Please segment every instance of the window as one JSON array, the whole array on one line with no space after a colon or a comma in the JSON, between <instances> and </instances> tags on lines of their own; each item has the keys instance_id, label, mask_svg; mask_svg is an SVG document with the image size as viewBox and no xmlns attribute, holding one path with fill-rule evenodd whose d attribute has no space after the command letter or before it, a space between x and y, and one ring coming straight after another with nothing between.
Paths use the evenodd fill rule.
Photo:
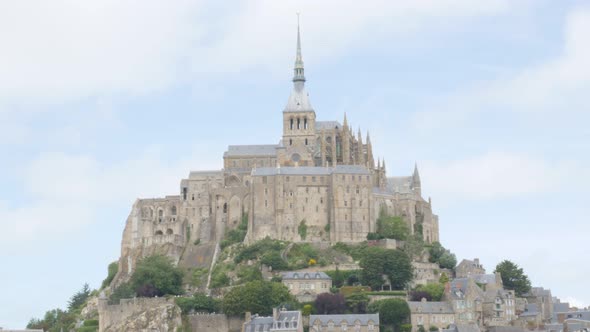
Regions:
<instances>
[{"instance_id":1,"label":"window","mask_svg":"<svg viewBox=\"0 0 590 332\"><path fill-rule=\"evenodd\" d=\"M308 129L308 123L307 118L304 118L304 129ZM306 140L306 146L307 144L307 138Z\"/></svg>"},{"instance_id":2,"label":"window","mask_svg":"<svg viewBox=\"0 0 590 332\"><path fill-rule=\"evenodd\" d=\"M292 145L293 144L293 140L291 139L289 139L289 145Z\"/></svg>"},{"instance_id":3,"label":"window","mask_svg":"<svg viewBox=\"0 0 590 332\"><path fill-rule=\"evenodd\" d=\"M268 202L269 201L265 200L265 207L268 207Z\"/></svg>"},{"instance_id":4,"label":"window","mask_svg":"<svg viewBox=\"0 0 590 332\"><path fill-rule=\"evenodd\" d=\"M290 120L290 129L292 130L294 126L294 121L292 117Z\"/></svg>"},{"instance_id":5,"label":"window","mask_svg":"<svg viewBox=\"0 0 590 332\"><path fill-rule=\"evenodd\" d=\"M306 147L308 144L308 140L309 139L305 138L305 143Z\"/></svg>"},{"instance_id":6,"label":"window","mask_svg":"<svg viewBox=\"0 0 590 332\"><path fill-rule=\"evenodd\" d=\"M268 193L268 188L265 188L264 191L265 195L269 194Z\"/></svg>"}]
</instances>

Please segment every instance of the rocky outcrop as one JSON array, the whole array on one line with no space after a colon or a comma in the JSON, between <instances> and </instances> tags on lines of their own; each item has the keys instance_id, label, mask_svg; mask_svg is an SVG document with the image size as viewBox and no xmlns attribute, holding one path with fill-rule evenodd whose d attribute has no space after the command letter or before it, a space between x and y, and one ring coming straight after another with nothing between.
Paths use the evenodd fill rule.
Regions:
<instances>
[{"instance_id":1,"label":"rocky outcrop","mask_svg":"<svg viewBox=\"0 0 590 332\"><path fill-rule=\"evenodd\" d=\"M159 298L136 298L134 299L124 299L117 305L108 305L106 299L100 299L98 307L100 332L133 331L151 331L174 332L182 325L181 312L180 308L176 305L173 299Z\"/></svg>"}]
</instances>

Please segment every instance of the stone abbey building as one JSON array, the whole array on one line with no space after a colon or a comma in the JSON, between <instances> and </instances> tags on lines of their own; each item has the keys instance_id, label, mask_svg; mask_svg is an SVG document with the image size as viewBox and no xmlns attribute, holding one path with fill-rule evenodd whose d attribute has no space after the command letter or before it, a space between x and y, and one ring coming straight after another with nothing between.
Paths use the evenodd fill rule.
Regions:
<instances>
[{"instance_id":1,"label":"stone abbey building","mask_svg":"<svg viewBox=\"0 0 590 332\"><path fill-rule=\"evenodd\" d=\"M139 199L134 204L124 229L120 273L129 274L138 258L156 252L165 253L177 259L202 261L213 255L214 249L228 231L247 221L247 233L245 241L249 243L268 237L295 242L360 242L366 240L367 234L376 231L376 221L382 209L391 215L402 216L413 233L420 228L425 241L429 243L439 240L438 217L432 213L431 203L422 198L420 178L416 167L412 176L387 177L385 162L375 162L370 138L368 132L364 141L360 131L355 135L349 126L345 115L342 123L335 121L318 121L305 86L304 66L302 58L300 36L298 27L293 87L283 112L283 135L277 144L261 145L231 145L223 155L224 169L216 171L195 171L180 182L179 195L153 199ZM303 237L300 229L302 224L306 231Z\"/></svg>"}]
</instances>

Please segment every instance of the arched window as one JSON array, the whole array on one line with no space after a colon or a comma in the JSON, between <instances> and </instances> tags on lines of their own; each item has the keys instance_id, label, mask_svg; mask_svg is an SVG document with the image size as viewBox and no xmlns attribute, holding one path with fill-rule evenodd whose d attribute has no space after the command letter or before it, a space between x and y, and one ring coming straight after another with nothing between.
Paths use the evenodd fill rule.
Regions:
<instances>
[{"instance_id":1,"label":"arched window","mask_svg":"<svg viewBox=\"0 0 590 332\"><path fill-rule=\"evenodd\" d=\"M173 234L173 230L171 229L167 229L166 234L168 235L172 235Z\"/></svg>"},{"instance_id":2,"label":"arched window","mask_svg":"<svg viewBox=\"0 0 590 332\"><path fill-rule=\"evenodd\" d=\"M301 129L301 125L300 118L297 118L297 129Z\"/></svg>"},{"instance_id":3,"label":"arched window","mask_svg":"<svg viewBox=\"0 0 590 332\"><path fill-rule=\"evenodd\" d=\"M292 145L293 144L293 140L291 139L289 139L289 145Z\"/></svg>"},{"instance_id":4,"label":"arched window","mask_svg":"<svg viewBox=\"0 0 590 332\"><path fill-rule=\"evenodd\" d=\"M292 117L290 120L290 130L293 130L294 125L294 121Z\"/></svg>"},{"instance_id":5,"label":"arched window","mask_svg":"<svg viewBox=\"0 0 590 332\"><path fill-rule=\"evenodd\" d=\"M308 123L307 118L304 118L304 129L308 129Z\"/></svg>"},{"instance_id":6,"label":"arched window","mask_svg":"<svg viewBox=\"0 0 590 332\"><path fill-rule=\"evenodd\" d=\"M159 230L155 232L155 235L163 235L163 232L160 230Z\"/></svg>"},{"instance_id":7,"label":"arched window","mask_svg":"<svg viewBox=\"0 0 590 332\"><path fill-rule=\"evenodd\" d=\"M306 137L305 141L305 145L308 145L308 140Z\"/></svg>"},{"instance_id":8,"label":"arched window","mask_svg":"<svg viewBox=\"0 0 590 332\"><path fill-rule=\"evenodd\" d=\"M223 208L223 213L227 213L227 203L224 203Z\"/></svg>"}]
</instances>

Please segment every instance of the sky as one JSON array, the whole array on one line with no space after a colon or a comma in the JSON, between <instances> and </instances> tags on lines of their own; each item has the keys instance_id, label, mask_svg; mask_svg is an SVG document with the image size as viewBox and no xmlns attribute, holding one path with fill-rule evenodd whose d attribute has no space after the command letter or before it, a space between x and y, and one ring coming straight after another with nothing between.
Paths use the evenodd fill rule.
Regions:
<instances>
[{"instance_id":1,"label":"sky","mask_svg":"<svg viewBox=\"0 0 590 332\"><path fill-rule=\"evenodd\" d=\"M433 210L439 215L441 242L461 259L479 257L488 272L506 258L522 266L534 285L552 289L553 295L578 306L590 306L590 290L587 286L590 224L587 189L590 184L590 57L590 6L587 1L499 0L344 1L340 0L176 1L114 0L90 1L58 0L52 1L10 0L0 2L0 292L2 300L0 327L23 328L31 317L42 317L46 310L66 307L68 298L86 283L97 289L107 273L107 264L118 259L123 227L135 199L178 194L180 180L192 170L222 169L222 155L229 144L276 144L281 136L283 110L292 87L292 69L295 58L296 12L301 12L302 45L307 87L318 120L342 120L345 112L354 130L370 131L375 156L385 159L389 176L410 175L416 162L421 174L423 195L432 198Z\"/></svg>"}]
</instances>

